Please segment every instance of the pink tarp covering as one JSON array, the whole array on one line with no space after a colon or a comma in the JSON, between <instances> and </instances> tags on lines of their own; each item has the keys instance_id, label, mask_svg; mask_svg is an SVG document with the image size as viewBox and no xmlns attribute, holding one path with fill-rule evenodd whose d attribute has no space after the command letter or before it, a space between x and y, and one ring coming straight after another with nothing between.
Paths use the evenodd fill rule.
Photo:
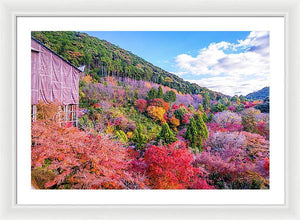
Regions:
<instances>
[{"instance_id":1,"label":"pink tarp covering","mask_svg":"<svg viewBox=\"0 0 300 220\"><path fill-rule=\"evenodd\" d=\"M48 103L56 101L64 105L73 104L79 104L79 75L80 71L43 46L38 43L32 39L31 42L31 101L32 104L37 104L39 99L40 100Z\"/></svg>"}]
</instances>

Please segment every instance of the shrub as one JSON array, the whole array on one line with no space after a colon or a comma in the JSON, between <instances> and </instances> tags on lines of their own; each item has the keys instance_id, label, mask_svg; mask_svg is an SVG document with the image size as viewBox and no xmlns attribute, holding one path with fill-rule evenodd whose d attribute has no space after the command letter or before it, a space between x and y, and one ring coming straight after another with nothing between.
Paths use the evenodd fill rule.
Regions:
<instances>
[{"instance_id":1,"label":"shrub","mask_svg":"<svg viewBox=\"0 0 300 220\"><path fill-rule=\"evenodd\" d=\"M111 119L109 122L112 126L113 124L117 130L123 130L125 132L129 131L133 131L135 129L135 125L134 121L130 120L127 119L126 116L122 115L118 115L117 117Z\"/></svg>"},{"instance_id":2,"label":"shrub","mask_svg":"<svg viewBox=\"0 0 300 220\"><path fill-rule=\"evenodd\" d=\"M127 135L121 130L117 131L116 130L116 135L124 145L125 144L129 141L128 140Z\"/></svg>"},{"instance_id":3,"label":"shrub","mask_svg":"<svg viewBox=\"0 0 300 220\"><path fill-rule=\"evenodd\" d=\"M216 133L212 133L206 141L205 143L205 147L206 145L210 151L221 151L227 147L230 148L238 148L236 149L242 148L245 146L246 142L246 138L242 133L234 132L227 133L219 132L214 132Z\"/></svg>"},{"instance_id":4,"label":"shrub","mask_svg":"<svg viewBox=\"0 0 300 220\"><path fill-rule=\"evenodd\" d=\"M249 109L245 109L242 113L241 111L242 118L242 122L244 130L252 133L258 133L258 127L256 119L256 115L260 114L260 111L253 108L247 108Z\"/></svg>"},{"instance_id":5,"label":"shrub","mask_svg":"<svg viewBox=\"0 0 300 220\"><path fill-rule=\"evenodd\" d=\"M182 117L182 124L189 124L190 122L190 114L189 113L185 113Z\"/></svg>"},{"instance_id":6,"label":"shrub","mask_svg":"<svg viewBox=\"0 0 300 220\"><path fill-rule=\"evenodd\" d=\"M206 124L209 131L212 133L219 131L223 132L227 132L242 131L243 127L241 124L225 124L224 127L220 126L219 124L210 122Z\"/></svg>"},{"instance_id":7,"label":"shrub","mask_svg":"<svg viewBox=\"0 0 300 220\"><path fill-rule=\"evenodd\" d=\"M176 109L174 113L175 117L181 121L182 121L183 117L187 112L188 114L188 110L183 106L179 107L178 109Z\"/></svg>"},{"instance_id":8,"label":"shrub","mask_svg":"<svg viewBox=\"0 0 300 220\"><path fill-rule=\"evenodd\" d=\"M165 109L165 111L169 110L170 106L169 108L169 104L162 99L158 98L154 98L156 99L152 99L150 100L148 105L151 106L161 107Z\"/></svg>"},{"instance_id":9,"label":"shrub","mask_svg":"<svg viewBox=\"0 0 300 220\"><path fill-rule=\"evenodd\" d=\"M147 166L147 175L149 179L149 187L156 189L188 189L192 188L203 189L209 189L213 188L202 178L202 173L200 168L195 168L192 164L193 160L193 156L189 150L185 146L183 142L177 141L170 145L164 146L152 146L146 150L144 159Z\"/></svg>"},{"instance_id":10,"label":"shrub","mask_svg":"<svg viewBox=\"0 0 300 220\"><path fill-rule=\"evenodd\" d=\"M152 106L148 106L147 108L147 112L150 117L155 121L165 122L164 115L166 111L163 107Z\"/></svg>"},{"instance_id":11,"label":"shrub","mask_svg":"<svg viewBox=\"0 0 300 220\"><path fill-rule=\"evenodd\" d=\"M233 111L237 110L236 109L235 106L232 105L228 107L228 110Z\"/></svg>"},{"instance_id":12,"label":"shrub","mask_svg":"<svg viewBox=\"0 0 300 220\"><path fill-rule=\"evenodd\" d=\"M93 121L89 119L88 115L86 114L84 115L78 119L78 127L83 130L85 130L89 128L93 128L94 126Z\"/></svg>"},{"instance_id":13,"label":"shrub","mask_svg":"<svg viewBox=\"0 0 300 220\"><path fill-rule=\"evenodd\" d=\"M236 125L240 125L242 121L241 116L236 113L234 113L230 111L222 111L224 112L219 112L215 114L212 118L212 122L216 123L222 127L224 128L230 124Z\"/></svg>"},{"instance_id":14,"label":"shrub","mask_svg":"<svg viewBox=\"0 0 300 220\"><path fill-rule=\"evenodd\" d=\"M179 118L178 120L174 115L169 119L169 121L171 126L176 132L177 130L177 128L180 124Z\"/></svg>"},{"instance_id":15,"label":"shrub","mask_svg":"<svg viewBox=\"0 0 300 220\"><path fill-rule=\"evenodd\" d=\"M245 107L244 106L243 104L239 104L235 106L235 111L238 112L243 111Z\"/></svg>"},{"instance_id":16,"label":"shrub","mask_svg":"<svg viewBox=\"0 0 300 220\"><path fill-rule=\"evenodd\" d=\"M46 103L40 100L36 106L37 110L37 120L50 120L55 122L59 122L64 120L64 117L65 115L62 109L58 103L54 102L50 103Z\"/></svg>"},{"instance_id":17,"label":"shrub","mask_svg":"<svg viewBox=\"0 0 300 220\"><path fill-rule=\"evenodd\" d=\"M142 113L146 110L147 106L147 101L143 99L138 99L137 101L136 99L135 105L138 110Z\"/></svg>"},{"instance_id":18,"label":"shrub","mask_svg":"<svg viewBox=\"0 0 300 220\"><path fill-rule=\"evenodd\" d=\"M259 122L257 126L258 134L262 135L263 136L267 139L269 139L269 122L267 122L261 121L263 122Z\"/></svg>"},{"instance_id":19,"label":"shrub","mask_svg":"<svg viewBox=\"0 0 300 220\"><path fill-rule=\"evenodd\" d=\"M172 110L175 110L179 108L179 106L175 104L172 105Z\"/></svg>"},{"instance_id":20,"label":"shrub","mask_svg":"<svg viewBox=\"0 0 300 220\"><path fill-rule=\"evenodd\" d=\"M246 132L235 132L231 133L217 132L209 137L205 144L205 151L204 151L196 156L196 163L203 167L210 173L209 177L218 188L248 189L255 188L269 188L269 175L264 166L266 158L269 158L269 142L259 135Z\"/></svg>"}]
</instances>

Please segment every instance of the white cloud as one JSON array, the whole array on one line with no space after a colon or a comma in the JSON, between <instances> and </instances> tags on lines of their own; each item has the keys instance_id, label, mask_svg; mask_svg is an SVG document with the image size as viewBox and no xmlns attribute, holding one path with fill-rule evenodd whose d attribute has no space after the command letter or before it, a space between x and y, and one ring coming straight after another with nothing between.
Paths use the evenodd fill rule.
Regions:
<instances>
[{"instance_id":1,"label":"white cloud","mask_svg":"<svg viewBox=\"0 0 300 220\"><path fill-rule=\"evenodd\" d=\"M206 48L201 49L196 57L193 57L187 54L179 54L175 59L177 66L179 69L177 74L183 77L187 74L195 79L190 81L217 91L219 91L229 95L240 94L245 94L261 88L268 85L269 67L269 32L251 32L246 39L240 40L235 44L227 42L212 43ZM206 78L200 79L196 79L202 76L205 75Z\"/></svg>"},{"instance_id":2,"label":"white cloud","mask_svg":"<svg viewBox=\"0 0 300 220\"><path fill-rule=\"evenodd\" d=\"M215 76L217 77L206 78L199 80L187 80L189 81L211 89L214 91L221 92L225 94L233 96L243 94L241 95L246 95L251 92L256 91L268 85L266 82L269 80L263 78L261 79L256 79L244 80L238 77L229 76L221 77Z\"/></svg>"}]
</instances>

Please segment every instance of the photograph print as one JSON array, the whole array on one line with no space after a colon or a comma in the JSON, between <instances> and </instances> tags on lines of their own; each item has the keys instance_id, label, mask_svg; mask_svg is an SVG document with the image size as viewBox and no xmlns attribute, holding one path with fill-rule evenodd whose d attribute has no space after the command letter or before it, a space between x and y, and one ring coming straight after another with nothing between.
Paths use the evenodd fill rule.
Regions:
<instances>
[{"instance_id":1,"label":"photograph print","mask_svg":"<svg viewBox=\"0 0 300 220\"><path fill-rule=\"evenodd\" d=\"M83 189L103 190L107 189L138 190L148 189L239 190L266 190L270 189L269 174L269 87L270 72L269 31L248 31L56 31L31 31L31 188L52 190Z\"/></svg>"}]
</instances>

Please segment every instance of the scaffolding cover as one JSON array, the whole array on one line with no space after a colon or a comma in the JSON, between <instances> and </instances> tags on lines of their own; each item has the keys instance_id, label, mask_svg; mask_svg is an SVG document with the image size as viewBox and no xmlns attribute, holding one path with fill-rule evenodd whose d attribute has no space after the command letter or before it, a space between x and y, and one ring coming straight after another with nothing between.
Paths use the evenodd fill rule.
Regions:
<instances>
[{"instance_id":1,"label":"scaffolding cover","mask_svg":"<svg viewBox=\"0 0 300 220\"><path fill-rule=\"evenodd\" d=\"M63 105L74 104L79 104L79 75L80 71L53 52L37 42L31 38L31 104L37 104L39 100L43 101L46 103L54 102L58 102Z\"/></svg>"}]
</instances>

